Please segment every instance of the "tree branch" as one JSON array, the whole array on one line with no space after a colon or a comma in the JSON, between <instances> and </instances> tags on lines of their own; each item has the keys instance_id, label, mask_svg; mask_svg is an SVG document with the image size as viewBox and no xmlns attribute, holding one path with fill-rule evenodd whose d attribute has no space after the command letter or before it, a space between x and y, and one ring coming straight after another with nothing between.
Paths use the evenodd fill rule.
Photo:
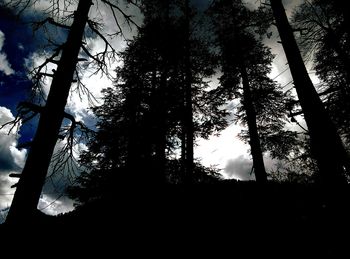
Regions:
<instances>
[{"instance_id":1,"label":"tree branch","mask_svg":"<svg viewBox=\"0 0 350 259\"><path fill-rule=\"evenodd\" d=\"M33 22L32 24L34 32L35 31L36 31L41 27L47 23L49 23L50 24L61 28L70 30L70 26L65 25L57 22L51 17L49 17L43 20L38 22Z\"/></svg>"},{"instance_id":2,"label":"tree branch","mask_svg":"<svg viewBox=\"0 0 350 259\"><path fill-rule=\"evenodd\" d=\"M110 8L115 9L120 13L121 13L124 18L130 27L131 27L130 24L132 24L137 27L136 28L140 29L140 26L135 23L132 19L133 16L131 15L126 14L121 8L107 0L100 0L104 3L110 7ZM118 23L116 17L114 16L116 22ZM130 3L134 4L135 5L131 0Z\"/></svg>"},{"instance_id":3,"label":"tree branch","mask_svg":"<svg viewBox=\"0 0 350 259\"><path fill-rule=\"evenodd\" d=\"M37 114L42 112L43 107L29 102L20 102L17 107L17 114L14 120L8 122L0 126L0 129L2 129L8 125L12 125L8 132L8 135L17 125L17 131L21 123L23 124L27 122L36 116Z\"/></svg>"},{"instance_id":4,"label":"tree branch","mask_svg":"<svg viewBox=\"0 0 350 259\"><path fill-rule=\"evenodd\" d=\"M75 145L82 142L84 138L85 140L89 139L91 134L94 134L94 131L85 126L83 123L75 120L74 116L64 111L64 117L70 121L71 121L71 125L67 127L62 128L60 132L61 139L67 138L67 142L59 151L55 153L52 159L52 169L50 174L47 178L52 178L56 174L60 172L62 175L63 173L67 174L68 180L73 180L76 175L76 171L78 170L78 163L74 155L76 152L74 149ZM78 127L81 133L78 138L74 137L76 136L75 131Z\"/></svg>"}]
</instances>

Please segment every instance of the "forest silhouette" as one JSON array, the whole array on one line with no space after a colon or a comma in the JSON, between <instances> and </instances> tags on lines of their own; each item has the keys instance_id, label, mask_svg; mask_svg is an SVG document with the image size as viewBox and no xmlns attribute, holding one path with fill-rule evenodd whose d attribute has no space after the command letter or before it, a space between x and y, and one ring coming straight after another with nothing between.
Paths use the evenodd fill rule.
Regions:
<instances>
[{"instance_id":1,"label":"forest silhouette","mask_svg":"<svg viewBox=\"0 0 350 259\"><path fill-rule=\"evenodd\" d=\"M116 233L132 239L134 234L145 240L152 232L161 242L161 237L181 237L184 243L235 234L241 248L264 247L260 252L279 251L292 255L335 256L347 253L344 235L348 234L350 161L349 154L350 141L349 12L338 0L315 0L303 2L288 20L281 0L262 1L256 9L249 8L240 0L213 0L205 10L199 10L194 2L187 0L146 0L124 1L126 6L136 6L143 15L142 24L137 24L118 1L100 0L65 1L66 5L76 3L76 10L69 16L63 18L56 1L51 2L47 18L35 23L36 30L48 24L68 32L64 44L52 44L52 51L43 64L33 70L33 98L18 104L18 115L12 123L26 122L38 115L39 120L35 136L29 145L26 163L16 185L16 191L6 221L0 228L10 233L15 229L44 230L49 228L57 233L72 233L71 239L92 235L90 231ZM197 138L206 138L227 128L230 123L244 125L240 138L249 144L255 181L225 180L216 167L206 167L193 158ZM97 73L110 74L108 64L118 59L122 62L113 73L113 87L103 89L103 104L91 108L97 119L96 129L90 129L64 110L71 90L87 94L86 98L93 98L81 80L79 72L91 64ZM75 201L75 211L51 217L36 209L47 176L59 174L77 175L65 192ZM271 26L277 27L279 42L283 48L293 80L294 92L285 90L270 74L274 56L265 39L271 39ZM92 5L103 4L112 12L108 19L115 21L115 33L106 35L100 22L90 17ZM36 0L15 0L3 5L20 15L35 4ZM105 45L104 52L92 53L86 41L88 35L99 38ZM305 59L312 60L316 74L322 83L319 87L312 83L305 65ZM274 171L268 171L263 159L266 154L284 165ZM46 77L53 78L47 97L41 98L42 80ZM118 53L111 42L114 37L123 37L127 47ZM83 142L88 148L75 160L73 146ZM305 120L307 129L296 131L287 126ZM125 37L125 23L136 33L132 40ZM45 66L50 63L58 66L51 74L47 73ZM57 153L54 146L63 140L63 148ZM226 108L229 102L238 103L233 111ZM217 76L219 83L214 86L210 81Z\"/></svg>"}]
</instances>

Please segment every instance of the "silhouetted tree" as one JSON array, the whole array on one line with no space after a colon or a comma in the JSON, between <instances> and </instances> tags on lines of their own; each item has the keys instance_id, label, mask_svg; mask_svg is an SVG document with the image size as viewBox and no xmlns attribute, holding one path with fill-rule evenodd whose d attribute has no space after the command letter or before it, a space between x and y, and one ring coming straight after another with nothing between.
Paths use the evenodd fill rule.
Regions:
<instances>
[{"instance_id":1,"label":"silhouetted tree","mask_svg":"<svg viewBox=\"0 0 350 259\"><path fill-rule=\"evenodd\" d=\"M94 171L121 171L128 171L126 178L133 177L133 181L145 184L163 183L171 181L184 182L183 162L181 169L175 170L180 175L174 176L174 167L175 163L171 163L170 155L174 156L179 147L186 147L187 141L182 141L181 137L186 130L184 126L185 111L186 87L191 87L191 101L193 108L193 130L192 135L207 137L215 130L222 129L226 122L225 118L226 112L219 107L222 102L220 98L213 100L205 90L209 84L203 79L213 74L213 67L212 56L204 43L192 35L190 40L184 30L188 24L182 13L178 13L173 10L178 7L173 1L144 1L141 7L145 16L144 23L138 34L133 40L128 42L127 49L120 54L124 64L117 69L117 80L114 88L105 91L104 104L93 110L99 119L98 126L99 130L96 137L90 144L89 152L85 153L82 160L83 164L91 164ZM188 85L188 73L191 73L191 86ZM113 165L106 170L100 165ZM99 163L92 163L96 158ZM190 53L187 48L190 43Z\"/></svg>"},{"instance_id":2,"label":"silhouetted tree","mask_svg":"<svg viewBox=\"0 0 350 259\"><path fill-rule=\"evenodd\" d=\"M305 3L299 7L293 16L293 26L301 30L297 39L304 56L312 58L317 76L323 81L318 87L319 94L325 105L327 110L335 123L341 136L343 137L346 144L349 145L350 141L349 121L350 108L348 100L350 96L350 67L348 35L345 19L343 15L343 11L338 8L338 1L314 0L315 1Z\"/></svg>"},{"instance_id":3,"label":"silhouetted tree","mask_svg":"<svg viewBox=\"0 0 350 259\"><path fill-rule=\"evenodd\" d=\"M190 4L189 0L185 0L183 8L184 16L184 62L185 66L184 95L184 110L183 129L183 133L184 139L182 145L184 145L184 155L184 165L185 182L190 183L192 182L194 165L194 136L193 113L193 104L192 97L193 99L192 86L193 76L191 66L191 42L190 44L191 32L190 24L191 18L191 13Z\"/></svg>"},{"instance_id":4,"label":"silhouetted tree","mask_svg":"<svg viewBox=\"0 0 350 259\"><path fill-rule=\"evenodd\" d=\"M216 91L225 93L226 98L230 99L234 96L241 99L241 104L238 108L237 118L243 122L248 126L248 131L241 136L250 143L254 170L258 182L266 182L267 176L264 165L263 156L263 151L270 150L273 157L286 158L295 141L296 135L295 133L283 130L285 124L287 120L285 103L286 97L278 87L276 83L268 77L273 57L269 49L263 46L259 38L258 31L264 31L264 27L259 27L259 13L248 10L241 1L223 0L225 1L216 1L211 10L214 27L216 31L216 41L220 48L222 68L221 86ZM285 151L277 155L276 149ZM283 140L284 138L290 141L287 145Z\"/></svg>"},{"instance_id":5,"label":"silhouetted tree","mask_svg":"<svg viewBox=\"0 0 350 259\"><path fill-rule=\"evenodd\" d=\"M39 85L43 77L52 77L51 87L44 106L39 106L34 104L22 103L21 105L35 113L40 113L40 117L37 129L23 170L21 175L7 219L7 223L29 222L35 215L37 206L57 140L59 136L62 122L65 117L71 120L71 127L66 133L68 140L66 142L72 146L74 142L73 139L74 128L81 124L76 122L73 116L65 113L65 108L67 100L73 81L75 75L79 77L77 70L77 62L87 60L79 57L80 50L97 65L97 71L105 72L107 67L105 59L114 55L114 50L108 41L98 29L98 23L89 18L89 14L90 8L94 1L90 0L78 1L76 10L70 17L59 17L65 10L60 9L60 1L53 1L48 11L49 15L46 19L35 24L37 26L41 26L49 24L68 30L68 35L64 44L60 44L56 46L51 57L50 57L34 71L33 81L35 86ZM88 26L91 32L97 35L106 43L106 50L95 55L90 53L88 49L84 44L83 39L86 25ZM6 5L18 9L20 13L30 6L37 4L37 0L29 1L16 0L10 2ZM114 11L119 11L129 23L131 18L123 12L119 7L106 0L100 0ZM56 64L57 68L52 75L45 72L45 68L48 63ZM69 8L73 1L65 1L64 8Z\"/></svg>"},{"instance_id":6,"label":"silhouetted tree","mask_svg":"<svg viewBox=\"0 0 350 259\"><path fill-rule=\"evenodd\" d=\"M281 0L270 0L273 13L282 43L289 65L291 71L298 96L305 118L309 130L312 153L317 162L320 173L320 180L325 184L337 184L345 182L345 175L349 169L349 159L342 142L333 123L330 118L311 81L304 64L298 47L293 34L293 31L289 23Z\"/></svg>"}]
</instances>

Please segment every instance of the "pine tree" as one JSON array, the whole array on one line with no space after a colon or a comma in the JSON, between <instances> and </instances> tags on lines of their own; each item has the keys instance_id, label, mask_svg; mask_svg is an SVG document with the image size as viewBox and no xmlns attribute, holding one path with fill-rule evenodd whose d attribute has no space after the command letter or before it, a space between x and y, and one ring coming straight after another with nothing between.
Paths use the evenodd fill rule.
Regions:
<instances>
[{"instance_id":1,"label":"pine tree","mask_svg":"<svg viewBox=\"0 0 350 259\"><path fill-rule=\"evenodd\" d=\"M295 133L284 131L283 128L287 120L286 116L285 97L275 82L268 77L273 58L270 50L261 43L256 31L265 30L253 24L259 24L257 13L249 11L241 1L224 0L226 1L216 1L212 8L213 23L216 31L216 40L221 50L222 69L221 86L215 91L221 91L229 101L233 97L238 97L241 101L238 111L237 118L244 123L248 127L248 131L243 133L242 137L250 143L254 170L258 182L265 182L267 178L263 160L263 152L271 150L273 156L278 155L273 152L279 144L282 149L284 136L290 140L295 138ZM283 148L286 153L291 149L293 141L288 146L284 146Z\"/></svg>"},{"instance_id":2,"label":"pine tree","mask_svg":"<svg viewBox=\"0 0 350 259\"><path fill-rule=\"evenodd\" d=\"M144 184L158 184L168 182L184 182L184 163L178 163L169 156L175 154L180 146L193 150L193 145L188 147L187 141L181 141L181 136L185 132L184 125L186 87L188 87L188 73L193 73L191 84L191 100L193 108L193 128L190 135L208 137L213 130L218 130L225 125L225 111L219 109L221 99L210 100L209 92L202 90L208 87L207 82L202 78L209 77L213 72L211 57L207 47L198 39L190 38L190 58L188 54L188 35L184 35L184 27L188 26L182 13L171 11L176 7L175 2L153 1L144 1L142 9L145 16L144 25L140 28L139 33L133 40L128 42L128 46L120 55L123 61L123 65L117 69L117 80L114 88L105 92L104 104L95 110L95 114L100 118L99 131L96 137L90 144L89 152L84 154L82 162L88 165L97 157L98 163L92 169L97 173L106 170L99 165L110 165L114 158L117 166L107 166L107 171L112 171L125 173L124 181L132 176L132 181ZM193 170L197 173L190 177L196 178L202 177L198 165L193 165ZM110 157L109 150L115 150L110 154L121 155L123 159ZM192 59L190 68L186 62L188 58ZM119 149L114 146L119 146L120 151L114 152Z\"/></svg>"}]
</instances>

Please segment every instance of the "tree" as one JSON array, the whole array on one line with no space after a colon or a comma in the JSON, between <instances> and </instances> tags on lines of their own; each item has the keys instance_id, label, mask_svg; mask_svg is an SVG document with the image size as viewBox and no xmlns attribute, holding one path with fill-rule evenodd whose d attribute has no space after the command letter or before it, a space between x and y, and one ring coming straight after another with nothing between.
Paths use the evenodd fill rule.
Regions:
<instances>
[{"instance_id":1,"label":"tree","mask_svg":"<svg viewBox=\"0 0 350 259\"><path fill-rule=\"evenodd\" d=\"M137 36L132 40L128 42L128 46L120 55L124 64L116 69L117 77L114 88L105 91L104 104L93 110L99 119L97 136L89 143L89 151L84 154L82 164L91 165L90 170L98 172L110 171L115 173L122 172L126 174L124 178L132 179L131 181L146 185L157 185L168 182L181 183L185 181L183 155L180 163L176 163L174 157L179 147L193 149L193 142L192 147L188 147L187 142L181 138L187 129L184 129L186 109L185 98L188 85L188 73L192 73L190 85L193 114L191 118L193 122L193 137L200 135L207 138L214 130L220 130L225 124L226 111L219 108L223 101L219 98L213 99L205 89L209 84L202 78L209 77L213 72L211 56L206 45L192 33L190 40L190 49L188 50L188 35L184 33L184 28L188 25L182 13L177 13L173 10L178 7L174 1L167 2L154 0L142 2L141 9L145 17L144 22ZM195 172L199 172L199 167L195 165ZM181 165L182 169L173 167ZM190 67L187 65L191 58ZM195 174L192 179L197 179Z\"/></svg>"},{"instance_id":2,"label":"tree","mask_svg":"<svg viewBox=\"0 0 350 259\"><path fill-rule=\"evenodd\" d=\"M221 86L214 91L222 92L229 101L234 96L241 99L241 104L237 110L237 119L248 126L248 131L243 133L242 137L250 144L254 170L258 182L266 182L267 178L263 158L263 151L271 150L273 156L278 156L274 151L278 145L282 147L283 134L286 138L295 139L295 134L282 130L287 120L286 115L285 102L286 96L278 88L277 84L272 80L268 76L273 57L269 49L262 44L256 31L264 31L264 28L259 28L259 12L248 11L241 1L235 1L229 0L225 1L216 1L212 8L211 13L216 34L216 41L220 49L221 63L223 75L220 79ZM288 147L284 146L285 155L295 141L292 141Z\"/></svg>"},{"instance_id":3,"label":"tree","mask_svg":"<svg viewBox=\"0 0 350 259\"><path fill-rule=\"evenodd\" d=\"M312 58L316 75L323 81L318 87L318 91L329 113L346 145L349 146L350 140L349 119L350 108L348 102L350 95L350 68L349 49L346 22L342 10L339 9L337 1L316 0L305 3L299 7L293 16L293 27L301 29L297 39L304 56Z\"/></svg>"},{"instance_id":4,"label":"tree","mask_svg":"<svg viewBox=\"0 0 350 259\"><path fill-rule=\"evenodd\" d=\"M186 145L180 139L183 132L184 104L186 72L184 43L186 39L183 33L183 23L177 16L169 19L164 11L164 1L149 1L142 9L145 16L144 24L140 29L138 34L133 40L128 42L128 46L120 55L124 64L116 69L117 77L114 87L105 90L104 102L101 106L94 108L94 112L98 119L98 132L89 144L89 151L83 154L81 162L88 170L77 179L77 184L69 189L70 196L82 204L97 199L113 199L116 195L116 185L121 184L125 187L128 183L142 188L151 186L157 188L166 183L180 184L184 182L183 161L174 157L179 147ZM195 94L193 98L197 108L195 114L196 133L206 137L215 129L219 129L224 121L225 112L215 108L219 100L208 102L209 98L205 92L197 89L206 85L196 73L194 84ZM213 169L205 168L197 163L193 167L191 182L214 182L220 179L219 174ZM194 53L203 53L199 46L191 55L197 66L191 70L202 72L208 70L207 64L194 57ZM165 163L159 160L158 151L165 154ZM165 140L165 147L158 142L160 138ZM159 162L163 163L161 172ZM165 128L159 129L160 125ZM166 9L170 7L165 5Z\"/></svg>"},{"instance_id":5,"label":"tree","mask_svg":"<svg viewBox=\"0 0 350 259\"><path fill-rule=\"evenodd\" d=\"M192 84L193 78L191 66L191 45L190 40L191 34L190 21L191 17L191 12L189 0L185 0L183 10L184 8L184 59L185 63L184 101L184 108L183 133L183 137L184 137L182 145L184 145L184 168L185 182L190 183L192 182L194 166L194 136L193 113L193 104L192 97L193 99Z\"/></svg>"},{"instance_id":6,"label":"tree","mask_svg":"<svg viewBox=\"0 0 350 259\"><path fill-rule=\"evenodd\" d=\"M31 111L34 106L37 113L40 112L40 117L38 125L25 165L18 183L14 197L6 222L11 224L29 222L35 217L36 209L54 150L60 131L62 122L65 117L72 120L69 132L68 142L72 143L72 137L70 133L74 132L74 128L78 125L73 116L68 115L64 112L74 75L76 75L77 63L83 60L78 57L81 49L86 53L85 54L95 62L100 70L106 68L105 58L108 54L107 51L111 46L103 35L98 30L98 24L89 18L90 7L94 4L92 0L78 1L77 8L73 15L67 18L68 21L72 21L71 25L61 24L57 22L50 16L43 21L37 23L38 26L48 23L67 29L69 32L65 43L56 47L53 55L45 61L46 62L37 69L35 79L37 84L43 76L52 76L52 82L50 91L46 100L45 106L41 107L34 105L26 105ZM106 50L96 55L91 54L84 44L83 40L85 28L88 25L91 31L103 39L106 44ZM23 1L19 0L9 2L10 6L19 8L19 12L23 11L29 6L35 4L36 1ZM43 73L42 69L50 62L58 65L54 74ZM61 11L59 1L53 1L51 7L51 11L53 15L59 15ZM101 0L114 11L116 9L123 14L126 19L130 22L130 17L125 14L119 7L108 1ZM74 2L66 1L65 8L68 6ZM59 60L55 60L58 56Z\"/></svg>"},{"instance_id":7,"label":"tree","mask_svg":"<svg viewBox=\"0 0 350 259\"><path fill-rule=\"evenodd\" d=\"M323 184L330 185L344 183L346 174L349 170L349 159L342 142L333 123L323 105L309 77L293 34L293 31L289 23L281 0L270 0L271 7L282 43L290 68L301 107L303 111L310 135L311 149L312 153L318 164L320 175L320 180Z\"/></svg>"}]
</instances>

